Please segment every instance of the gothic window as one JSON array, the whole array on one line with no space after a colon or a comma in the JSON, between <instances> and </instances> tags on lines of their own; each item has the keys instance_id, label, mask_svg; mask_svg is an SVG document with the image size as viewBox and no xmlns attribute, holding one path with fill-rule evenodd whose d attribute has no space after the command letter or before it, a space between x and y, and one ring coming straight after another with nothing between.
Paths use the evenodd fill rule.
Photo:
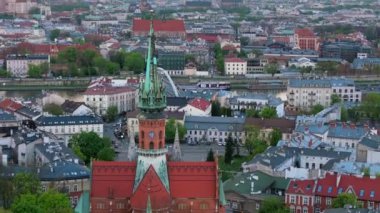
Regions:
<instances>
[{"instance_id":1,"label":"gothic window","mask_svg":"<svg viewBox=\"0 0 380 213\"><path fill-rule=\"evenodd\" d=\"M154 149L154 144L152 140L149 144L149 149Z\"/></svg>"}]
</instances>

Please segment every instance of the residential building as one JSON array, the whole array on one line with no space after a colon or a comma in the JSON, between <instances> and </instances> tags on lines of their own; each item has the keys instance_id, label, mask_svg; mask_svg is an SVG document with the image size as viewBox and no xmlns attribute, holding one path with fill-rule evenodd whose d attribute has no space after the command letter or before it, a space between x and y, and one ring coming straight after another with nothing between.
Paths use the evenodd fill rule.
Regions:
<instances>
[{"instance_id":1,"label":"residential building","mask_svg":"<svg viewBox=\"0 0 380 213\"><path fill-rule=\"evenodd\" d=\"M157 64L152 62L157 60L153 51L155 49L154 36L154 31L151 27L149 34L149 47L146 64L148 68L146 75L139 88L139 96L138 106L140 113L138 117L139 121L139 135L137 144L133 143L129 144L130 155L134 153L136 157L127 162L107 161L93 161L91 175L90 209L92 213L115 212L206 212L225 212L225 199L223 186L217 174L218 162L187 162L170 160L165 142L165 117L163 113L166 106L166 92L162 82L157 76ZM180 150L179 143L176 143L176 150ZM149 76L156 76L154 79Z\"/></svg>"},{"instance_id":2,"label":"residential building","mask_svg":"<svg viewBox=\"0 0 380 213\"><path fill-rule=\"evenodd\" d=\"M18 77L26 77L28 74L29 66L32 65L39 65L43 63L47 63L50 64L50 56L48 55L7 55L6 62L6 67L8 72L10 72L13 76Z\"/></svg>"},{"instance_id":3,"label":"residential building","mask_svg":"<svg viewBox=\"0 0 380 213\"><path fill-rule=\"evenodd\" d=\"M313 69L316 67L317 62L305 57L300 57L302 58L293 58L288 62L288 66L291 67L293 66L297 68L304 68L309 67Z\"/></svg>"},{"instance_id":4,"label":"residential building","mask_svg":"<svg viewBox=\"0 0 380 213\"><path fill-rule=\"evenodd\" d=\"M352 63L351 66L352 69L357 70L369 70L377 66L380 66L380 58L355 58Z\"/></svg>"},{"instance_id":5,"label":"residential building","mask_svg":"<svg viewBox=\"0 0 380 213\"><path fill-rule=\"evenodd\" d=\"M352 193L358 198L358 205L364 208L376 210L380 209L380 179L371 177L366 177L355 175L349 175L326 173L325 177L311 180L292 180L287 188L285 202L293 212L305 212L305 208L309 212L323 212L327 209L332 207L333 200L341 193Z\"/></svg>"},{"instance_id":6,"label":"residential building","mask_svg":"<svg viewBox=\"0 0 380 213\"><path fill-rule=\"evenodd\" d=\"M325 107L330 106L331 100L331 96L333 91L332 89L331 82L327 80L323 79L316 79L312 80L308 79L294 79L289 81L287 89L287 95L288 105L289 109L294 110L310 110L314 106L319 104Z\"/></svg>"},{"instance_id":7,"label":"residential building","mask_svg":"<svg viewBox=\"0 0 380 213\"><path fill-rule=\"evenodd\" d=\"M156 36L159 37L180 38L184 39L186 36L186 32L185 25L183 20L153 20L153 26ZM139 19L135 18L133 21L132 32L134 36L138 36L143 37L148 35L151 23L150 20Z\"/></svg>"},{"instance_id":8,"label":"residential building","mask_svg":"<svg viewBox=\"0 0 380 213\"><path fill-rule=\"evenodd\" d=\"M184 107L188 104L188 101L186 97L167 97L167 106L165 110L166 111L178 111L180 109Z\"/></svg>"},{"instance_id":9,"label":"residential building","mask_svg":"<svg viewBox=\"0 0 380 213\"><path fill-rule=\"evenodd\" d=\"M225 145L230 134L231 134L232 138L243 142L245 141L244 130L244 118L224 117L216 117L214 116L206 118L202 116L185 116L185 125L187 132L185 137L188 143L207 143L205 142L217 143L220 145Z\"/></svg>"},{"instance_id":10,"label":"residential building","mask_svg":"<svg viewBox=\"0 0 380 213\"><path fill-rule=\"evenodd\" d=\"M269 140L271 136L272 130L276 129L280 131L282 135L282 140L290 140L293 130L294 132L295 126L296 124L294 120L291 120L283 118L261 119L263 118L246 118L245 121L245 126L251 125L260 129L260 137L263 139Z\"/></svg>"},{"instance_id":11,"label":"residential building","mask_svg":"<svg viewBox=\"0 0 380 213\"><path fill-rule=\"evenodd\" d=\"M356 157L356 161L360 162L371 163L380 163L380 137L375 135L366 135L368 136L362 138L357 145L356 153L357 153Z\"/></svg>"},{"instance_id":12,"label":"residential building","mask_svg":"<svg viewBox=\"0 0 380 213\"><path fill-rule=\"evenodd\" d=\"M211 110L212 106L211 102L203 98L195 98L191 100L190 100L186 106L179 109L177 110L180 112L185 112L185 115L188 116L211 116Z\"/></svg>"},{"instance_id":13,"label":"residential building","mask_svg":"<svg viewBox=\"0 0 380 213\"><path fill-rule=\"evenodd\" d=\"M18 129L19 125L19 123L14 115L0 109L0 134L4 134L9 135L14 131Z\"/></svg>"},{"instance_id":14,"label":"residential building","mask_svg":"<svg viewBox=\"0 0 380 213\"><path fill-rule=\"evenodd\" d=\"M81 115L87 115L94 114L92 110L87 106L86 106L84 102L77 102L69 100L65 100L64 103L61 104L61 107L65 114L70 115L76 115L74 116Z\"/></svg>"},{"instance_id":15,"label":"residential building","mask_svg":"<svg viewBox=\"0 0 380 213\"><path fill-rule=\"evenodd\" d=\"M77 164L81 161L78 156L75 155L72 150L65 145L63 140L59 139L53 134L49 134L49 136L44 136L44 140L43 143L36 144L34 148L35 156L35 166L40 167L46 164L50 164L55 162L58 161L73 162Z\"/></svg>"},{"instance_id":16,"label":"residential building","mask_svg":"<svg viewBox=\"0 0 380 213\"><path fill-rule=\"evenodd\" d=\"M264 72L264 68L268 63L267 59L263 58L248 58L247 61L247 76L257 74L263 74Z\"/></svg>"},{"instance_id":17,"label":"residential building","mask_svg":"<svg viewBox=\"0 0 380 213\"><path fill-rule=\"evenodd\" d=\"M350 42L327 42L322 44L321 49L321 56L324 58L338 58L343 59L349 62L353 62L357 57L358 53L366 53L370 55L372 52L371 48L368 46L361 45L360 43Z\"/></svg>"},{"instance_id":18,"label":"residential building","mask_svg":"<svg viewBox=\"0 0 380 213\"><path fill-rule=\"evenodd\" d=\"M16 157L15 158L18 165L23 166L31 166L35 165L34 159L34 155L35 145L38 144L43 143L43 138L41 133L37 131L26 128L23 128L13 134L12 136L11 147L14 151L16 153Z\"/></svg>"},{"instance_id":19,"label":"residential building","mask_svg":"<svg viewBox=\"0 0 380 213\"><path fill-rule=\"evenodd\" d=\"M279 98L276 97L269 94L249 93L245 93L241 95L238 95L229 99L228 103L232 111L238 112L239 111L243 111L249 109L261 110L266 107L272 107L276 110L277 116L278 117L283 117L285 113L284 110L284 105L283 101Z\"/></svg>"},{"instance_id":20,"label":"residential building","mask_svg":"<svg viewBox=\"0 0 380 213\"><path fill-rule=\"evenodd\" d=\"M285 196L285 192L289 183L290 179L279 177L271 176L259 171L249 173L244 173L238 174L223 183L227 204L226 209L232 212L258 213L263 200L270 198L275 198L279 199L283 201Z\"/></svg>"},{"instance_id":21,"label":"residential building","mask_svg":"<svg viewBox=\"0 0 380 213\"><path fill-rule=\"evenodd\" d=\"M37 128L43 131L50 132L64 139L65 142L68 142L72 135L83 132L93 132L97 133L101 137L103 137L103 122L101 118L93 115L89 115L75 116L68 115L66 116L43 116L39 117L36 121Z\"/></svg>"},{"instance_id":22,"label":"residential building","mask_svg":"<svg viewBox=\"0 0 380 213\"><path fill-rule=\"evenodd\" d=\"M96 114L100 115L104 115L109 107L113 106L117 107L119 113L127 111L132 111L135 109L136 101L135 102L136 96L136 89L130 87L125 85L118 85L114 86L109 79L105 79L94 86L90 86L84 93L84 98L85 104L93 109Z\"/></svg>"},{"instance_id":23,"label":"residential building","mask_svg":"<svg viewBox=\"0 0 380 213\"><path fill-rule=\"evenodd\" d=\"M369 132L369 128L367 127L362 126L358 126L354 123L349 123L341 122L343 123L338 123L332 122L334 123L330 123L330 124L326 140L325 142L337 148L343 148L349 150L356 150L359 143Z\"/></svg>"},{"instance_id":24,"label":"residential building","mask_svg":"<svg viewBox=\"0 0 380 213\"><path fill-rule=\"evenodd\" d=\"M5 7L5 11L0 11L2 12L24 16L28 16L29 14L30 9L31 9L38 6L37 1L35 0L21 0L23 1L17 0L5 0L1 2L3 3Z\"/></svg>"},{"instance_id":25,"label":"residential building","mask_svg":"<svg viewBox=\"0 0 380 213\"><path fill-rule=\"evenodd\" d=\"M362 92L358 89L357 89L353 80L349 79L342 78L340 79L332 79L330 80L332 85L333 94L336 94L340 97L343 102L354 102L356 103L361 102L362 98Z\"/></svg>"},{"instance_id":26,"label":"residential building","mask_svg":"<svg viewBox=\"0 0 380 213\"><path fill-rule=\"evenodd\" d=\"M224 71L225 75L245 75L247 72L247 62L239 58L225 58L224 61Z\"/></svg>"},{"instance_id":27,"label":"residential building","mask_svg":"<svg viewBox=\"0 0 380 213\"><path fill-rule=\"evenodd\" d=\"M212 4L212 1L210 0L186 0L185 5L186 7L191 8L204 8L206 9L211 8Z\"/></svg>"},{"instance_id":28,"label":"residential building","mask_svg":"<svg viewBox=\"0 0 380 213\"><path fill-rule=\"evenodd\" d=\"M42 191L46 191L50 189L54 189L65 192L68 194L71 203L73 208L76 206L82 193L86 191L90 190L90 171L86 166L78 164L74 162L70 161L56 161L37 168L37 174L41 182Z\"/></svg>"},{"instance_id":29,"label":"residential building","mask_svg":"<svg viewBox=\"0 0 380 213\"><path fill-rule=\"evenodd\" d=\"M296 49L309 50L313 50L318 51L319 49L319 39L314 33L311 29L303 28L305 29L295 29L294 32L294 37L295 47Z\"/></svg>"},{"instance_id":30,"label":"residential building","mask_svg":"<svg viewBox=\"0 0 380 213\"><path fill-rule=\"evenodd\" d=\"M182 76L185 66L185 53L182 51L175 51L161 50L163 51L158 51L158 66L162 68L167 71L170 75L175 75Z\"/></svg>"}]
</instances>

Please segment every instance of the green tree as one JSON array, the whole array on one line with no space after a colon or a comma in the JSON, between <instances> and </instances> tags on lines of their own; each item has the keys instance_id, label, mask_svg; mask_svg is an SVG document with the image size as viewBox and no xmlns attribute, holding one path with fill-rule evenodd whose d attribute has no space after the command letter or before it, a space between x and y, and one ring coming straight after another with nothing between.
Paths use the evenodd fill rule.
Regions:
<instances>
[{"instance_id":1,"label":"green tree","mask_svg":"<svg viewBox=\"0 0 380 213\"><path fill-rule=\"evenodd\" d=\"M316 105L314 105L311 109L310 113L314 115L322 111L324 108L322 105L318 104Z\"/></svg>"},{"instance_id":2,"label":"green tree","mask_svg":"<svg viewBox=\"0 0 380 213\"><path fill-rule=\"evenodd\" d=\"M264 68L264 72L272 75L272 78L277 72L278 74L278 65L276 64L267 64Z\"/></svg>"},{"instance_id":3,"label":"green tree","mask_svg":"<svg viewBox=\"0 0 380 213\"><path fill-rule=\"evenodd\" d=\"M360 110L366 113L368 117L372 118L373 119L379 118L380 114L380 94L376 93L368 93L364 98L360 107Z\"/></svg>"},{"instance_id":4,"label":"green tree","mask_svg":"<svg viewBox=\"0 0 380 213\"><path fill-rule=\"evenodd\" d=\"M224 71L224 60L223 56L220 56L216 58L216 64L217 70L224 74L225 74Z\"/></svg>"},{"instance_id":5,"label":"green tree","mask_svg":"<svg viewBox=\"0 0 380 213\"><path fill-rule=\"evenodd\" d=\"M346 108L342 106L341 109L341 121L345 122L348 121L348 112Z\"/></svg>"},{"instance_id":6,"label":"green tree","mask_svg":"<svg viewBox=\"0 0 380 213\"><path fill-rule=\"evenodd\" d=\"M210 149L207 156L207 160L205 161L211 162L215 161L214 158L214 154L213 149Z\"/></svg>"},{"instance_id":7,"label":"green tree","mask_svg":"<svg viewBox=\"0 0 380 213\"><path fill-rule=\"evenodd\" d=\"M51 41L55 41L55 39L57 39L60 35L60 30L59 29L55 29L51 31L50 34L50 39Z\"/></svg>"},{"instance_id":8,"label":"green tree","mask_svg":"<svg viewBox=\"0 0 380 213\"><path fill-rule=\"evenodd\" d=\"M250 153L248 154L252 154L254 153L255 145L259 142L257 142L259 139L260 129L256 127L251 125L248 125L245 127L246 137L247 135L246 140L244 145L247 150Z\"/></svg>"},{"instance_id":9,"label":"green tree","mask_svg":"<svg viewBox=\"0 0 380 213\"><path fill-rule=\"evenodd\" d=\"M14 188L16 196L24 194L29 194L27 193L34 194L39 193L41 188L40 182L36 174L30 173L18 173L12 180L12 184Z\"/></svg>"},{"instance_id":10,"label":"green tree","mask_svg":"<svg viewBox=\"0 0 380 213\"><path fill-rule=\"evenodd\" d=\"M79 55L77 50L73 47L68 47L66 48L58 54L58 60L63 62L76 63L78 55Z\"/></svg>"},{"instance_id":11,"label":"green tree","mask_svg":"<svg viewBox=\"0 0 380 213\"><path fill-rule=\"evenodd\" d=\"M94 66L99 70L96 72L100 75L109 74L107 75L112 75L116 74L119 69L119 65L115 63L109 61L101 56L96 56L94 59ZM105 72L107 73L104 73Z\"/></svg>"},{"instance_id":12,"label":"green tree","mask_svg":"<svg viewBox=\"0 0 380 213\"><path fill-rule=\"evenodd\" d=\"M335 94L332 94L331 97L331 105L333 105L337 103L341 103L341 97L340 99L339 95Z\"/></svg>"},{"instance_id":13,"label":"green tree","mask_svg":"<svg viewBox=\"0 0 380 213\"><path fill-rule=\"evenodd\" d=\"M118 110L117 106L111 106L107 108L106 113L106 117L108 122L112 122L115 121L116 117L117 119L118 114Z\"/></svg>"},{"instance_id":14,"label":"green tree","mask_svg":"<svg viewBox=\"0 0 380 213\"><path fill-rule=\"evenodd\" d=\"M310 73L311 73L312 69L312 67L308 66L307 67L303 67L299 68L299 72L300 72L302 77L305 75L303 74Z\"/></svg>"},{"instance_id":15,"label":"green tree","mask_svg":"<svg viewBox=\"0 0 380 213\"><path fill-rule=\"evenodd\" d=\"M49 114L57 116L59 115L63 115L64 112L61 106L60 106L56 104L53 103L45 105L43 109L44 111L49 113Z\"/></svg>"},{"instance_id":16,"label":"green tree","mask_svg":"<svg viewBox=\"0 0 380 213\"><path fill-rule=\"evenodd\" d=\"M362 170L363 176L369 177L371 172L369 167L364 167Z\"/></svg>"},{"instance_id":17,"label":"green tree","mask_svg":"<svg viewBox=\"0 0 380 213\"><path fill-rule=\"evenodd\" d=\"M211 115L214 116L221 116L222 112L221 114L221 107L219 102L218 101L214 101L212 102Z\"/></svg>"},{"instance_id":18,"label":"green tree","mask_svg":"<svg viewBox=\"0 0 380 213\"><path fill-rule=\"evenodd\" d=\"M225 153L224 160L226 164L231 164L231 162L233 158L234 146L232 137L231 133L230 133L227 139L226 145L225 148Z\"/></svg>"},{"instance_id":19,"label":"green tree","mask_svg":"<svg viewBox=\"0 0 380 213\"><path fill-rule=\"evenodd\" d=\"M71 147L75 154L76 154L88 165L92 159L104 160L109 161L114 159L115 154L112 149L112 145L109 138L103 138L99 137L99 135L94 132L83 132L73 135L69 142L69 146ZM111 148L112 152L109 150Z\"/></svg>"},{"instance_id":20,"label":"green tree","mask_svg":"<svg viewBox=\"0 0 380 213\"><path fill-rule=\"evenodd\" d=\"M245 116L248 117L252 117L256 118L260 117L259 114L260 116L260 112L257 110L252 108L250 109L246 109L245 112Z\"/></svg>"},{"instance_id":21,"label":"green tree","mask_svg":"<svg viewBox=\"0 0 380 213\"><path fill-rule=\"evenodd\" d=\"M126 67L128 71L132 71L136 74L142 73L144 71L145 65L145 61L143 57L140 53L134 52L130 52L132 53L128 53L125 60L125 67Z\"/></svg>"},{"instance_id":22,"label":"green tree","mask_svg":"<svg viewBox=\"0 0 380 213\"><path fill-rule=\"evenodd\" d=\"M14 201L11 208L13 213L26 213L24 212L33 213L39 213L43 212L43 211L38 203L38 199L36 194L21 194L19 198Z\"/></svg>"},{"instance_id":23,"label":"green tree","mask_svg":"<svg viewBox=\"0 0 380 213\"><path fill-rule=\"evenodd\" d=\"M0 201L5 209L9 209L10 208L13 201L15 195L14 192L14 188L11 180L2 176L0 176L0 199L1 199ZM2 168L0 165L0 173L2 169Z\"/></svg>"},{"instance_id":24,"label":"green tree","mask_svg":"<svg viewBox=\"0 0 380 213\"><path fill-rule=\"evenodd\" d=\"M350 205L355 206L357 205L357 198L354 194L350 193L342 193L338 195L337 198L333 199L332 206L334 208L342 208L346 205Z\"/></svg>"},{"instance_id":25,"label":"green tree","mask_svg":"<svg viewBox=\"0 0 380 213\"><path fill-rule=\"evenodd\" d=\"M3 78L8 78L12 76L11 73L4 69L0 68L0 77Z\"/></svg>"},{"instance_id":26,"label":"green tree","mask_svg":"<svg viewBox=\"0 0 380 213\"><path fill-rule=\"evenodd\" d=\"M269 119L270 118L276 118L277 116L277 112L275 108L273 107L265 107L261 110L260 115L263 118Z\"/></svg>"},{"instance_id":27,"label":"green tree","mask_svg":"<svg viewBox=\"0 0 380 213\"><path fill-rule=\"evenodd\" d=\"M232 116L232 112L231 108L223 107L221 107L220 110L221 111L221 115L228 117L231 117Z\"/></svg>"},{"instance_id":28,"label":"green tree","mask_svg":"<svg viewBox=\"0 0 380 213\"><path fill-rule=\"evenodd\" d=\"M278 128L274 128L272 132L270 134L270 145L273 146L277 146L278 141L282 139L282 133Z\"/></svg>"},{"instance_id":29,"label":"green tree","mask_svg":"<svg viewBox=\"0 0 380 213\"><path fill-rule=\"evenodd\" d=\"M175 121L176 120L172 118L168 121L166 122L165 129L165 139L169 142L174 142L176 130L176 126L178 129L179 138L181 141L184 137L186 133L186 129L182 124Z\"/></svg>"},{"instance_id":30,"label":"green tree","mask_svg":"<svg viewBox=\"0 0 380 213\"><path fill-rule=\"evenodd\" d=\"M123 51L119 51L115 52L111 52L110 54L110 58L111 62L118 64L120 69L124 69L124 68L126 61L127 53Z\"/></svg>"},{"instance_id":31,"label":"green tree","mask_svg":"<svg viewBox=\"0 0 380 213\"><path fill-rule=\"evenodd\" d=\"M323 62L318 62L315 69L317 73L322 74L324 74L326 72L332 75L337 73L339 67L339 63L338 62L326 61L321 61Z\"/></svg>"},{"instance_id":32,"label":"green tree","mask_svg":"<svg viewBox=\"0 0 380 213\"><path fill-rule=\"evenodd\" d=\"M249 37L241 37L240 40L241 45L243 46L247 46L249 43Z\"/></svg>"},{"instance_id":33,"label":"green tree","mask_svg":"<svg viewBox=\"0 0 380 213\"><path fill-rule=\"evenodd\" d=\"M40 66L39 65L29 64L28 75L31 78L41 78L42 76L42 70Z\"/></svg>"},{"instance_id":34,"label":"green tree","mask_svg":"<svg viewBox=\"0 0 380 213\"><path fill-rule=\"evenodd\" d=\"M272 197L273 198L268 198L263 201L260 206L259 213L290 213L290 211L280 199Z\"/></svg>"}]
</instances>

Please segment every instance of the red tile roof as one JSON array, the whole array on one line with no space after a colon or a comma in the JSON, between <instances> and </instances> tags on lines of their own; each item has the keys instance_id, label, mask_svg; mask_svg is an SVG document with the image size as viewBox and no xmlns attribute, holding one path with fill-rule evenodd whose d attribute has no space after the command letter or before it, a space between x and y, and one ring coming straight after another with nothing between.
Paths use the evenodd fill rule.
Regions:
<instances>
[{"instance_id":1,"label":"red tile roof","mask_svg":"<svg viewBox=\"0 0 380 213\"><path fill-rule=\"evenodd\" d=\"M188 102L188 104L203 111L206 111L211 104L212 103L206 100L207 99L200 98L196 98L192 100Z\"/></svg>"},{"instance_id":2,"label":"red tile roof","mask_svg":"<svg viewBox=\"0 0 380 213\"><path fill-rule=\"evenodd\" d=\"M0 102L0 109L2 109L6 111L13 112L14 112L22 108L23 106L23 105L14 101L10 99L4 99L4 100Z\"/></svg>"},{"instance_id":3,"label":"red tile roof","mask_svg":"<svg viewBox=\"0 0 380 213\"><path fill-rule=\"evenodd\" d=\"M314 180L291 180L289 184L286 192L292 194L298 194L309 195L313 195L314 190L315 182Z\"/></svg>"},{"instance_id":4,"label":"red tile roof","mask_svg":"<svg viewBox=\"0 0 380 213\"><path fill-rule=\"evenodd\" d=\"M185 25L183 20L153 20L153 27L156 32L162 31L179 32L185 32ZM148 32L150 28L150 20L138 19L134 19L133 21L133 25L132 29L134 33L135 32L139 31Z\"/></svg>"},{"instance_id":5,"label":"red tile roof","mask_svg":"<svg viewBox=\"0 0 380 213\"><path fill-rule=\"evenodd\" d=\"M225 61L227 63L241 63L245 62L245 61L239 58L235 58L237 57L233 58L225 58L224 62Z\"/></svg>"},{"instance_id":6,"label":"red tile roof","mask_svg":"<svg viewBox=\"0 0 380 213\"><path fill-rule=\"evenodd\" d=\"M305 28L301 29L295 29L295 34L296 34L300 37L315 37L314 33L311 29Z\"/></svg>"},{"instance_id":7,"label":"red tile roof","mask_svg":"<svg viewBox=\"0 0 380 213\"><path fill-rule=\"evenodd\" d=\"M130 92L136 91L135 90L129 87L114 87L106 85L107 86L97 86L89 88L84 92L84 95L109 95L121 93Z\"/></svg>"},{"instance_id":8,"label":"red tile roof","mask_svg":"<svg viewBox=\"0 0 380 213\"><path fill-rule=\"evenodd\" d=\"M22 50L27 51L33 54L47 54L52 55L57 54L65 49L69 47L74 47L79 50L84 50L89 49L96 50L96 47L89 43L81 44L69 45L59 44L61 45L51 44L37 44L25 42L17 45L17 49L21 49Z\"/></svg>"}]
</instances>

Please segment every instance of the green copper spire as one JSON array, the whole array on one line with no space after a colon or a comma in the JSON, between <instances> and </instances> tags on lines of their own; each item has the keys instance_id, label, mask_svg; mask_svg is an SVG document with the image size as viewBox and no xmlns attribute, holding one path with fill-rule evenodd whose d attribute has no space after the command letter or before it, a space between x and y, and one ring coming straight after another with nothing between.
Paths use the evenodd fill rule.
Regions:
<instances>
[{"instance_id":1,"label":"green copper spire","mask_svg":"<svg viewBox=\"0 0 380 213\"><path fill-rule=\"evenodd\" d=\"M148 197L147 202L146 213L152 213L151 203L149 194Z\"/></svg>"},{"instance_id":2,"label":"green copper spire","mask_svg":"<svg viewBox=\"0 0 380 213\"><path fill-rule=\"evenodd\" d=\"M141 82L139 89L139 101L138 106L142 112L159 112L166 108L166 94L164 85L162 79L159 79L157 72L157 59L155 55L155 39L153 25L153 20L151 20L149 35L149 40L148 53L146 59L146 65L145 78L143 82Z\"/></svg>"}]
</instances>

